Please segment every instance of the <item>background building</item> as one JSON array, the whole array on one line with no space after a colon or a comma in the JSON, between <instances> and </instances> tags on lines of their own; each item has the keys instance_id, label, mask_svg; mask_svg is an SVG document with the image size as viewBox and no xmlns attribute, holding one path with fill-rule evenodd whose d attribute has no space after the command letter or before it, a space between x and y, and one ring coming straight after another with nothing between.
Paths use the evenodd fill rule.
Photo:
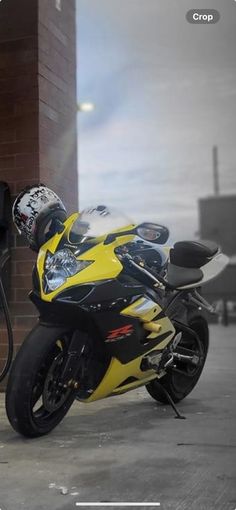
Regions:
<instances>
[{"instance_id":1,"label":"background building","mask_svg":"<svg viewBox=\"0 0 236 510\"><path fill-rule=\"evenodd\" d=\"M200 199L199 204L200 230L200 238L213 240L219 244L227 255L231 256L236 254L236 195L220 195L218 196L212 196Z\"/></svg>"},{"instance_id":2,"label":"background building","mask_svg":"<svg viewBox=\"0 0 236 510\"><path fill-rule=\"evenodd\" d=\"M235 319L236 315L236 222L236 195L219 195L199 199L200 238L212 240L219 244L223 252L229 256L230 260L229 264L223 273L217 278L204 287L204 294L210 302L222 301L219 305L223 315L228 311L230 319Z\"/></svg>"}]
</instances>

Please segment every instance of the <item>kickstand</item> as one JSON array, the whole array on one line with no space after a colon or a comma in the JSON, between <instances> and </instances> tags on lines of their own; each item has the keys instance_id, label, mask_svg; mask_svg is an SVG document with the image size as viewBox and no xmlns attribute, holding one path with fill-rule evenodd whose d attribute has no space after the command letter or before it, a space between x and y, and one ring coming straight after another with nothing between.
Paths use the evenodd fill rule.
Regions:
<instances>
[{"instance_id":1,"label":"kickstand","mask_svg":"<svg viewBox=\"0 0 236 510\"><path fill-rule=\"evenodd\" d=\"M160 384L158 385L161 387L162 391L166 397L169 403L172 407L176 414L175 418L178 419L186 419L186 417L182 415L181 415L176 406L173 400L167 390Z\"/></svg>"}]
</instances>

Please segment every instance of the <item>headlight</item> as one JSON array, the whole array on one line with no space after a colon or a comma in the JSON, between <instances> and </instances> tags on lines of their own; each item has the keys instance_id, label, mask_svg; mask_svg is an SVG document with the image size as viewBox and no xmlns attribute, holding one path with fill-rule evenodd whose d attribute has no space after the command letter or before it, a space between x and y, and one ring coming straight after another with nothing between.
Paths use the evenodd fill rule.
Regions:
<instances>
[{"instance_id":1,"label":"headlight","mask_svg":"<svg viewBox=\"0 0 236 510\"><path fill-rule=\"evenodd\" d=\"M84 269L94 261L77 260L71 251L67 249L64 249L59 251L52 255L49 253L46 257L45 263L44 282L44 292L47 293L52 292L63 285L66 281L68 277L72 277L77 273Z\"/></svg>"}]
</instances>

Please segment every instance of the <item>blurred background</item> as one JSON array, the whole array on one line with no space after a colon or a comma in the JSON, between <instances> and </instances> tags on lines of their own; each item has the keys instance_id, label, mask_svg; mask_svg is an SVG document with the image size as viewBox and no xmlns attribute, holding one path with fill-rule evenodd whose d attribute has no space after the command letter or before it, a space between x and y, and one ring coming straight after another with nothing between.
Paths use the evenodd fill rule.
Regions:
<instances>
[{"instance_id":1,"label":"blurred background","mask_svg":"<svg viewBox=\"0 0 236 510\"><path fill-rule=\"evenodd\" d=\"M210 25L195 25L187 22L186 13L192 8L196 8L196 2L192 0L158 2L154 0L128 0L124 3L117 0L77 0L77 28L78 88L79 113L78 117L79 139L79 200L80 208L90 204L104 203L119 208L138 222L149 220L165 224L170 228L171 242L181 239L210 239L216 241L230 258L229 266L223 274L204 289L205 296L216 305L221 321L226 325L229 320L236 320L236 242L235 229L236 207L236 74L235 59L236 37L235 27L236 3L232 0L223 3L219 0L208 0L207 8L217 9L220 14L220 22ZM197 2L199 8L207 7Z\"/></svg>"},{"instance_id":2,"label":"blurred background","mask_svg":"<svg viewBox=\"0 0 236 510\"><path fill-rule=\"evenodd\" d=\"M214 193L212 146L218 146L219 189L221 194L236 193L236 174L235 170L236 154L235 134L236 128L236 79L235 56L236 37L235 28L236 2L230 1L209 0L206 7L217 9L220 13L220 22L212 25L194 25L187 22L185 16L189 9L196 8L196 1L188 0L158 2L154 0L125 0L77 0L78 97L81 110L78 117L79 129L79 197L80 207L90 204L105 203L123 210L138 221L152 220L169 225L173 239L196 237L199 231L198 199ZM198 9L205 6L197 2Z\"/></svg>"}]
</instances>

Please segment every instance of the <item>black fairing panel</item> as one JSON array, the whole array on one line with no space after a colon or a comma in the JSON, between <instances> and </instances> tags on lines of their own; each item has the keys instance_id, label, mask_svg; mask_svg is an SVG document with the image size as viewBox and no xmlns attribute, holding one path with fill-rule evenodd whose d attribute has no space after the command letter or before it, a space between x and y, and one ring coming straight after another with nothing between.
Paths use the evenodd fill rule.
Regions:
<instances>
[{"instance_id":1,"label":"black fairing panel","mask_svg":"<svg viewBox=\"0 0 236 510\"><path fill-rule=\"evenodd\" d=\"M144 354L160 344L164 339L168 337L171 332L168 331L154 339L147 341L147 333L144 329L139 319L120 315L111 312L109 313L99 313L93 316L94 321L96 324L101 335L104 340L107 352L112 356L118 359L123 365Z\"/></svg>"},{"instance_id":2,"label":"black fairing panel","mask_svg":"<svg viewBox=\"0 0 236 510\"><path fill-rule=\"evenodd\" d=\"M90 284L78 285L60 293L55 299L55 301L65 301L78 304L84 309L89 311L89 307L92 305L97 306L101 305L110 309L112 305L118 309L120 304L120 309L124 308L124 301L126 298L129 303L134 297L142 295L145 293L145 288L134 280L127 279L123 278L124 279L117 279L94 282Z\"/></svg>"},{"instance_id":3,"label":"black fairing panel","mask_svg":"<svg viewBox=\"0 0 236 510\"><path fill-rule=\"evenodd\" d=\"M77 305L73 303L67 303L54 300L53 302L47 302L42 300L37 292L33 290L29 296L31 300L36 307L39 312L40 318L41 320L50 324L56 325L62 325L79 328L78 326L83 330L87 331L88 323L88 313L87 313Z\"/></svg>"},{"instance_id":4,"label":"black fairing panel","mask_svg":"<svg viewBox=\"0 0 236 510\"><path fill-rule=\"evenodd\" d=\"M40 320L48 324L68 326L72 328L80 329L86 332L93 338L97 345L100 345L101 353L109 357L116 357L121 363L125 364L144 354L160 343L170 334L170 330L163 334L152 340L146 341L147 333L142 326L139 319L120 315L119 311L106 311L88 312L82 309L81 306L73 303L67 303L54 300L53 302L47 303L40 299L36 292L31 292L30 298L40 312Z\"/></svg>"}]
</instances>

